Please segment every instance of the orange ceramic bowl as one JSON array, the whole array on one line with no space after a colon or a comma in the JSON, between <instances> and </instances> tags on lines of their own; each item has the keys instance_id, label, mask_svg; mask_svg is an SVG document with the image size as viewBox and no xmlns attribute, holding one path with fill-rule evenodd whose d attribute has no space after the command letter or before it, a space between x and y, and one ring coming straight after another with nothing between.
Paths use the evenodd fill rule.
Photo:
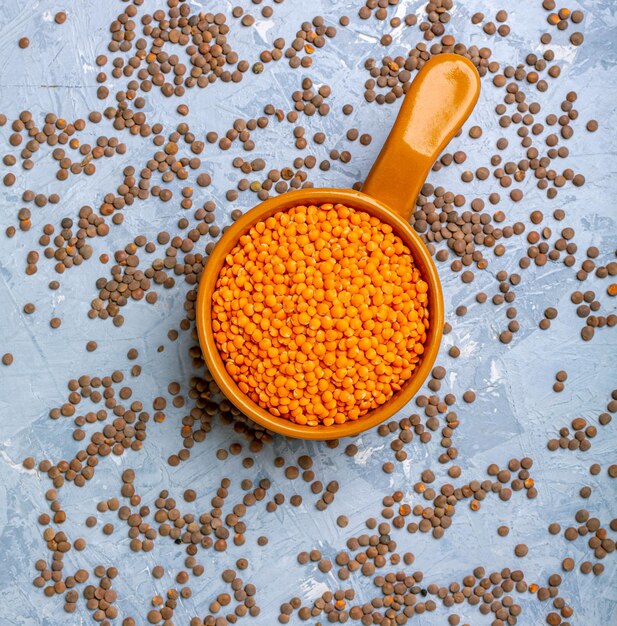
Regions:
<instances>
[{"instance_id":1,"label":"orange ceramic bowl","mask_svg":"<svg viewBox=\"0 0 617 626\"><path fill-rule=\"evenodd\" d=\"M466 120L477 101L479 90L479 77L473 65L466 59L458 55L444 54L430 60L420 71L406 97L391 133L366 180L362 192L347 189L309 188L287 193L263 202L245 214L227 229L210 256L202 274L198 296L196 321L200 344L208 367L214 379L226 397L249 418L271 431L294 438L324 440L356 435L378 425L404 407L418 391L433 367L441 341L444 319L443 293L436 267L425 245L408 222L416 198L430 168L445 146ZM429 326L422 359L414 374L390 400L356 420L330 426L315 426L299 425L285 418L274 416L243 393L226 370L212 331L212 298L220 272L227 256L242 235L246 234L255 224L278 212L300 205L318 205L327 203L340 203L358 210L365 211L392 226L394 231L411 251L415 263L428 285Z\"/></svg>"}]
</instances>

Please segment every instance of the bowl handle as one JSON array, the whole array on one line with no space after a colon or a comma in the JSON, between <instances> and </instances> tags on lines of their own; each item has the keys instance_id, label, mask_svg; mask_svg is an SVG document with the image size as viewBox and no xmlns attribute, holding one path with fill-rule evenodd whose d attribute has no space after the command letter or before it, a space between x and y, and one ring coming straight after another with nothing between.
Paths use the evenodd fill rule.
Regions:
<instances>
[{"instance_id":1,"label":"bowl handle","mask_svg":"<svg viewBox=\"0 0 617 626\"><path fill-rule=\"evenodd\" d=\"M472 111L478 99L480 88L480 79L477 71L469 60L459 55L448 53L432 57L419 71L406 96L390 133L363 185L362 191L386 205L405 219L409 219L418 195L432 165L453 136L457 133Z\"/></svg>"}]
</instances>

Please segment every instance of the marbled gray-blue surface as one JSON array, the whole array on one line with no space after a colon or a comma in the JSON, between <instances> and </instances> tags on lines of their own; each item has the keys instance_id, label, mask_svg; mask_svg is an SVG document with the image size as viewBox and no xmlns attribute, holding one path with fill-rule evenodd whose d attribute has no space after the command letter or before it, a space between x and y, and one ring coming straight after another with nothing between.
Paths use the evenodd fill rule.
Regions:
<instances>
[{"instance_id":1,"label":"marbled gray-blue surface","mask_svg":"<svg viewBox=\"0 0 617 626\"><path fill-rule=\"evenodd\" d=\"M590 343L580 341L580 321L568 297L579 285L574 272L560 263L524 271L516 303L521 330L506 347L496 337L506 324L503 310L474 302L477 291L495 292L497 270L515 271L527 244L523 238L512 238L500 259L489 253L490 265L469 288L444 263L441 272L452 333L445 338L438 362L448 368L444 387L459 395L470 387L478 393L476 403L458 407L461 424L455 435L463 480L484 479L487 465L530 455L539 496L529 501L519 492L508 503L490 497L475 514L462 504L443 539L397 531L399 548L413 551L427 582L449 584L480 564L488 569L523 568L528 580L544 584L566 556L573 556L578 568L565 575L559 592L575 610L571 623L587 626L617 625L617 571L613 554L604 559L606 570L600 577L581 575L577 565L594 557L584 538L572 543L546 532L550 521L573 526L575 510L585 507L606 525L617 513L615 484L605 469L617 460L616 424L601 428L589 452L548 451L545 442L578 415L595 424L617 384L617 332L603 328ZM117 368L128 372L127 349L137 347L144 372L135 386L144 399L164 394L170 380L186 381L191 374L187 332L171 343L166 334L182 317L184 284L160 293L159 303L131 302L124 310L124 327L86 317L98 277L109 275L96 259L104 251L112 254L139 233L152 237L164 227L172 232L183 211L176 200L165 204L154 198L125 210L125 222L97 241L93 260L60 276L61 289L52 292L47 285L56 276L51 262L41 259L36 276L24 276L26 252L34 248L43 224L77 212L81 205L97 206L105 193L121 184L123 166L142 162L153 150L150 142L126 135L127 155L99 162L96 176L57 181L49 158L40 160L31 173L19 172L16 184L0 191L1 228L14 224L24 188L62 195L60 204L33 210L33 229L10 239L0 234L0 353L14 353L14 365L0 368L0 624L20 626L92 623L83 602L72 616L64 614L60 597L49 599L32 586L35 559L49 557L36 519L46 506L47 477L21 467L24 456L57 460L74 454L80 445L71 438L70 420L50 421L48 411L65 401L67 380L85 373L102 376ZM213 451L239 439L229 428L217 427L182 466L172 469L165 459L179 448L182 410L170 408L164 424L152 424L142 452L103 459L93 480L85 488L63 487L60 497L68 516L65 532L88 539L86 551L67 555L68 570L105 563L118 566L119 615L146 616L151 597L173 585L173 576L185 566L182 546L159 540L151 553L131 553L123 526L109 537L83 524L100 498L118 495L122 469L136 468L138 490L150 505L164 487L180 502L183 490L192 485L206 508L222 476L270 476L275 490L308 495L308 485L291 485L271 463L277 454L290 461L305 451L314 455L319 476L342 483L334 503L325 513L316 512L312 496L300 508L286 506L269 515L261 508L249 511L246 547L221 555L204 554L205 576L191 580L193 598L179 602L173 622L186 625L193 615L202 615L224 584L217 573L243 555L252 563L242 578L256 584L262 613L253 623L276 624L279 605L297 594L307 603L326 589L338 587L335 576L295 562L298 551L317 547L331 559L350 535L363 532L365 518L379 515L383 496L399 488L412 503L418 499L411 488L423 469L432 468L439 484L449 479L438 461L439 441L408 446L409 458L388 476L380 468L393 452L375 432L358 437L359 454L354 458L320 444L278 439L257 457L252 473L241 468L239 456L217 462ZM304 74L332 87L332 114L303 120L308 135L323 129L329 140L312 152L325 159L330 148L346 149L345 131L352 126L374 133L370 147L352 146L353 160L347 165L338 162L327 172L313 170L310 180L322 186L349 186L366 175L399 108L364 103L365 58L404 53L420 39L420 30L399 28L388 52L378 42L386 23L356 18L360 2L287 0L274 6L274 17L243 29L231 16L232 2L191 2L196 7L228 13L234 47L250 62L279 35L290 41L301 22L321 13L338 26L338 16L348 14L353 21L320 51L309 71L292 71L285 61L269 65L261 76L248 73L239 85L219 82L205 90L192 89L180 100L163 98L156 89L148 95L147 114L168 126L178 123L177 103L189 104L191 126L198 138L211 129L223 134L237 117L255 117L269 101L287 110ZM617 97L617 5L610 0L585 0L568 6L585 10L583 47L574 48L556 28L552 47L563 74L539 100L547 111L556 111L568 90L578 91L576 133L569 143L568 165L586 176L584 188L565 187L552 202L527 177L524 202L504 204L509 222L527 219L531 211L564 208L581 253L591 244L600 248L600 264L614 260L616 243ZM109 24L122 9L123 2L5 0L0 3L0 111L12 120L25 108L40 119L47 111L72 120L98 108L95 55L106 52ZM541 53L540 34L549 30L540 0L457 2L452 13L452 32L466 44L489 45L500 64L521 64L529 52ZM468 152L468 163L430 174L429 181L463 193L485 196L491 184L461 184L460 172L487 164L497 137L509 136L515 160L520 158L514 131L500 129L493 109L501 95L486 79L480 102L466 127L480 122L486 132L474 142L464 132L449 148ZM209 147L204 154L204 168L213 174L213 186L196 192L196 200L216 199L218 225L227 225L232 207L224 198L239 176L230 163L240 148L224 153ZM272 124L257 136L254 155L266 158L269 167L284 167L297 156L288 124ZM511 36L489 38L469 21L472 13L480 10L492 18L500 7L508 10ZM549 607L526 594L516 600L525 608L518 623L528 626L543 623ZM593 276L583 287L598 292L606 312L616 311L603 282ZM465 623L488 624L490 619L466 604L456 608ZM415 616L413 624L445 624L448 613L441 605L436 612ZM390 8L391 15L421 14L425 3L415 0ZM547 333L537 327L547 305L560 309ZM351 580L361 599L372 598L371 584L364 578ZM564 393L551 391L556 371L569 372ZM157 582L148 573L156 562L166 565L166 578ZM512 548L523 541L530 547L528 557L516 559ZM248 210L256 196L245 192L234 205ZM585 132L584 123L593 117L601 122L597 134ZM116 135L107 120L88 132ZM52 19L57 10L67 10L69 20L60 27ZM337 528L336 517L344 513L351 518L347 529ZM349 102L356 107L350 119L342 115L340 106ZM0 129L3 150L8 150L9 124ZM594 488L587 502L577 495L583 484ZM454 342L462 351L456 362L446 354ZM37 304L34 316L21 313L26 301ZM500 523L512 529L505 539L496 534ZM266 549L256 545L258 534L271 538ZM470 311L458 319L453 310L463 303ZM49 318L62 317L61 329L51 330ZM32 40L26 51L16 45L22 35ZM100 344L93 354L84 349L88 339ZM604 468L597 477L588 472L595 461Z\"/></svg>"}]
</instances>

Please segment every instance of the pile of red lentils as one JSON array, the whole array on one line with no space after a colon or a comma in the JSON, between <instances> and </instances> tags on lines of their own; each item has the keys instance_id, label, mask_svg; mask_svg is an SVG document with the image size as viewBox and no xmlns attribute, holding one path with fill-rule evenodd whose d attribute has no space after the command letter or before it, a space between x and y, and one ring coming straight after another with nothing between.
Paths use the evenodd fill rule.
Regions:
<instances>
[{"instance_id":1,"label":"pile of red lentils","mask_svg":"<svg viewBox=\"0 0 617 626\"><path fill-rule=\"evenodd\" d=\"M275 416L286 418L296 424L312 426L341 424L358 418L388 402L412 376L423 354L429 326L428 286L415 266L412 253L390 226L376 217L341 204L297 206L256 223L227 256L214 291L212 306L212 329L226 369L243 393Z\"/></svg>"},{"instance_id":2,"label":"pile of red lentils","mask_svg":"<svg viewBox=\"0 0 617 626\"><path fill-rule=\"evenodd\" d=\"M610 342L616 321L617 261L605 235L593 241L575 231L560 201L573 197L585 205L585 162L572 146L572 137L598 131L601 124L576 106L580 95L568 87L569 61L585 43L588 15L547 0L532 0L545 17L536 39L516 42L525 54L510 61L493 53L494 43L513 37L524 16L496 6L475 14L459 0L431 0L414 11L398 0L368 0L302 21L288 7L298 0L257 0L217 11L181 0L125 0L115 6L107 46L80 51L95 72L91 93L100 105L67 120L56 111L13 110L0 113L4 237L18 242L20 263L32 290L46 283L49 302L17 302L21 324L43 319L52 335L105 327L105 344L123 337L125 318L139 324L140 311L181 298L181 314L166 317L166 337L149 353L142 344L116 352L113 369L98 360L99 342L90 338L73 357L84 365L79 375L64 377L63 399L49 399L48 416L15 437L5 452L28 485L41 485L35 519L9 515L11 527L32 527L34 549L28 572L9 571L16 580L32 580L34 588L13 619L67 622L65 612L87 624L224 626L237 623L353 623L388 626L430 619L456 626L476 622L478 613L494 624L577 624L574 604L591 607L579 620L602 613L614 562L617 513L594 499L594 489L610 493L617 470L606 449L617 404L617 389L596 390L603 408L555 417L542 444L566 473L568 456L589 464L589 476L572 473L554 490L549 467L520 448L474 458L469 429L488 438L498 399L492 388L465 388L457 378L476 366L464 341L454 339L472 307L491 319L491 335L483 339L504 357L536 328L550 333L565 299L580 322L567 330L580 347ZM436 162L412 212L412 224L437 262L447 292L453 278L468 296L448 311L443 350L423 390L403 412L359 439L308 444L286 442L249 420L223 396L204 363L194 324L198 282L220 235L246 208L275 195L332 181L359 189L379 146L357 116L359 109L388 110L391 122L417 71L433 56L447 52L469 57L482 77L486 119L469 125ZM349 207L327 205L278 214L238 242L221 274L215 299L216 338L230 374L262 407L299 423L336 424L359 418L393 396L420 359L430 321L425 284L403 243L384 225ZM207 88L223 106L233 106L232 85L244 82L268 99L253 98L229 128L219 125L217 112L186 104ZM536 542L509 518L514 505L536 520L551 508L536 509L535 498L552 499L555 490L573 505L542 520L547 534ZM550 305L531 308L535 326L518 321L517 299L533 282L560 270ZM97 267L99 279L82 287L88 310L75 303L70 320L49 312L78 277L80 264ZM15 385L42 374L26 368L10 331L0 338L1 375ZM322 79L341 54L363 74L363 98ZM577 367L575 349L550 374L548 407L579 391L567 370ZM431 572L457 528L466 538L466 568ZM54 12L45 37L71 42L81 9ZM21 22L11 24L14 52L29 61L41 40ZM163 380L152 359L165 360L175 342L182 342L183 366L171 380ZM156 206L156 231L139 232L133 213L141 207ZM67 434L63 450L46 442L48 427ZM270 232L302 242L296 251L273 243ZM53 168L52 186L40 188L42 161ZM168 455L166 427L171 421L180 438ZM153 492L142 479L154 465L159 480ZM554 559L538 567L542 544L550 545ZM344 298L330 289L334 278L348 281ZM480 563L480 544L495 550L489 563ZM84 176L106 185L102 195L83 183ZM345 228L360 224L367 236L357 241ZM272 157L272 131L287 139ZM529 367L545 371L542 355L532 354ZM88 508L86 516L72 511L75 498ZM126 557L113 562L109 541ZM176 122L160 123L160 105ZM151 584L133 584L146 569ZM473 32L473 42L458 38L459 32ZM352 47L346 44L356 31L363 34ZM282 36L291 18L293 38ZM488 525L494 539L480 536ZM598 580L596 591L582 581Z\"/></svg>"}]
</instances>

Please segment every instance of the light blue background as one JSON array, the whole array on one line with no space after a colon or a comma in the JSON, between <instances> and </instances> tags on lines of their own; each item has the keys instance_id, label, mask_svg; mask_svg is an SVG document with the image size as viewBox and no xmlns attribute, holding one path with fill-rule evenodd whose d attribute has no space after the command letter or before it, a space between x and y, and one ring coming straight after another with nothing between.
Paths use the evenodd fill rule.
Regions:
<instances>
[{"instance_id":1,"label":"light blue background","mask_svg":"<svg viewBox=\"0 0 617 626\"><path fill-rule=\"evenodd\" d=\"M595 424L616 386L616 330L600 329L592 342L583 343L570 293L577 288L596 290L606 313L616 311L605 292L609 281L592 278L580 286L572 270L559 263L523 271L516 302L521 329L508 347L496 339L506 325L505 308L474 302L477 291L496 292L498 270L518 271L517 261L527 248L524 238L511 238L501 259L487 252L491 265L468 287L443 263L441 272L452 333L445 338L438 362L449 369L441 393L476 390L476 403L458 407L461 424L453 436L463 474L456 484L486 478L486 465L530 455L539 496L534 501L517 492L507 504L490 495L476 514L462 502L444 539L393 530L400 551L412 550L427 582L445 585L470 573L474 567L524 569L528 581L543 584L568 555L578 564L593 557L583 538L572 544L547 532L549 522L574 525L574 512L584 506L606 526L617 513L615 482L608 478L605 467L617 461L615 422L599 431L589 452L547 452L546 441L578 415ZM20 467L23 457L69 459L81 446L71 439L71 422L49 420L48 411L66 400L68 379L84 374L105 376L118 367L128 373L127 349L138 347L143 373L132 387L147 406L175 380L186 384L192 373L187 332L171 343L166 335L183 317L184 284L159 292L159 303L131 302L122 312L127 321L122 328L86 317L98 277L109 275L96 259L101 252L112 254L141 233L151 238L164 228L174 234L182 208L153 198L126 208L124 224L94 242L94 259L59 276L44 258L35 277L24 276L25 258L46 223L56 223L86 203L94 207L121 182L123 166L143 164L153 150L151 142L116 133L106 120L83 134L117 136L128 145L127 155L99 161L95 177L75 176L60 184L47 157L28 174L16 166L17 184L0 190L2 229L15 222L24 188L61 195L60 204L33 209L32 230L9 239L0 234L0 353L13 352L15 364L0 368L0 624L20 626L92 623L81 600L76 614L65 616L60 597L49 599L32 586L35 559L49 557L37 521L50 480ZM380 514L382 497L399 488L413 504L419 500L411 488L425 468L434 470L438 485L449 480L438 460L439 436L425 447L416 439L408 447L409 459L388 476L380 468L392 455L388 440L369 432L356 440L360 453L353 459L323 444L276 440L257 457L253 470L243 470L238 456L219 463L213 453L239 439L230 429L218 424L205 443L195 445L190 461L171 469L165 459L180 447L179 423L185 412L168 407L165 424L150 423L143 452L102 459L94 479L82 490L68 484L59 494L69 519L63 528L72 539L83 535L89 544L85 552L66 555L66 571L103 564L118 566L119 615L145 618L151 597L174 585L173 576L184 567L184 549L161 537L150 554L129 552L126 528L113 513L100 514L97 528L84 528L99 499L118 496L122 469L135 467L137 490L150 505L164 487L180 502L187 486L196 489L199 500L182 511L206 511L222 476L234 478L229 502L239 500L241 478L268 476L274 484L270 493L303 494L304 506L266 514L261 505L248 512L247 546L224 553L200 552L206 574L190 582L194 597L178 603L173 622L186 625L193 615L206 616L208 604L225 588L218 573L245 555L252 565L241 577L255 584L262 615L251 623L274 625L280 604L297 594L306 602L339 583L333 574L322 575L314 565L298 566L296 553L316 547L331 559L350 536L364 532L364 519ZM254 5L242 3L258 17L255 27L246 29L230 17L232 45L251 62L279 35L290 44L301 22L321 13L334 25L346 13L353 22L315 54L312 69L292 71L284 60L269 65L260 77L248 72L242 82L189 90L181 100L168 100L152 90L145 111L168 128L181 121L174 109L181 101L189 105L191 130L201 139L211 129L223 135L236 117L257 117L268 102L290 111L292 94L305 75L332 87L330 116L300 119L308 138L320 129L329 137L323 146L308 145L320 162L331 148L352 150L351 164L334 163L329 172L311 171L310 180L321 186L348 186L367 175L399 107L364 104L365 58L404 54L421 39L418 28L400 28L388 50L378 43L388 24L357 19L358 2L288 0L274 7L274 19L264 21ZM600 247L599 264L614 260L617 231L615 225L617 5L609 0L588 0L568 6L585 10L585 22L562 33L550 27L561 78L536 99L544 106L539 118L555 111L570 89L578 91L576 128L566 166L586 175L584 188L565 187L552 202L527 177L523 203L501 202L509 223L526 220L535 208L550 216L556 207L566 210L565 221L544 220L555 232L566 225L575 228L579 264L590 244ZM96 96L96 55L107 52L108 26L125 5L117 1L0 1L0 110L12 120L25 108L39 120L49 111L70 120L102 107ZM529 51L541 55L540 34L549 30L540 2L456 1L448 31L465 43L490 46L501 65L522 63ZM504 160L524 157L512 128L502 131L492 110L502 96L486 79L480 102L466 128L479 122L486 132L475 142L464 133L448 149L468 152L468 162L431 174L429 181L472 197L486 197L495 187L493 180L462 185L461 171L487 165L497 137L507 136L511 143ZM598 626L617 623L617 572L613 553L602 576L566 573L559 593L576 609L571 623ZM230 165L240 148L224 153L207 146L203 169L213 174L213 186L195 191L195 208L208 199L217 200L217 224L224 227L233 208L249 209L256 197L248 191L231 207L224 197L240 176ZM342 484L334 504L323 514L314 509L315 497L300 479L291 484L271 462L279 454L292 464L303 452L314 455L317 478ZM264 157L269 167L287 167L299 153L293 146L292 127L286 122L252 133L257 147L249 158ZM508 10L511 36L489 38L469 21L472 13L482 10L491 20L501 7ZM527 595L516 599L525 608L518 624L540 625L552 607ZM344 134L351 126L374 134L371 146L348 143ZM413 624L444 624L449 611L439 605L437 612L414 617ZM424 2L413 0L389 9L390 15L423 14ZM370 580L354 576L350 582L363 602L375 595ZM472 606L455 607L465 623L490 623ZM547 305L560 309L548 333L537 328ZM554 374L564 368L569 374L564 393L553 394ZM585 33L585 45L576 49L567 42L574 29ZM156 582L148 573L157 562L166 566L166 578ZM530 554L522 560L513 556L514 545L527 542ZM583 128L591 117L600 120L600 130L592 135ZM334 521L340 513L350 515L350 526L340 530ZM61 8L68 12L68 21L59 27L52 17ZM99 528L111 520L117 532L106 538ZM512 528L508 538L499 538L495 529L502 523ZM604 466L600 476L591 476L587 468L596 461ZM577 495L583 484L594 488L587 502ZM457 362L446 355L454 342L462 351ZM464 303L470 310L464 318L454 317L454 309ZM5 152L11 131L8 123L0 132ZM26 301L37 305L34 316L21 314ZM260 534L271 537L267 549L255 545ZM230 16L232 2L219 2L215 7ZM351 118L340 113L345 102L355 105ZM55 332L47 322L56 315L64 321ZM22 35L32 40L26 51L16 45ZM88 339L100 344L93 354L84 349ZM193 2L194 7L212 11L212 3ZM57 292L46 287L55 278L62 284ZM125 81L112 81L112 92Z\"/></svg>"}]
</instances>

